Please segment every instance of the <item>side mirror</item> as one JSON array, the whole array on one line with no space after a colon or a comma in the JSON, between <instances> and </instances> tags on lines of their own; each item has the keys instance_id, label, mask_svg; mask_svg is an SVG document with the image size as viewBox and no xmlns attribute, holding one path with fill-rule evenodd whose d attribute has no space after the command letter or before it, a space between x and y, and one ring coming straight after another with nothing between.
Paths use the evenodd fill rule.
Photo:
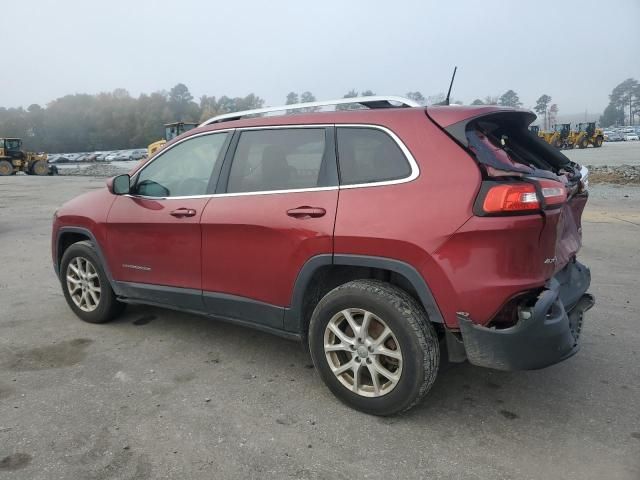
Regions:
<instances>
[{"instance_id":1,"label":"side mirror","mask_svg":"<svg viewBox=\"0 0 640 480\"><path fill-rule=\"evenodd\" d=\"M124 195L130 193L130 176L127 174L123 174L113 178L112 183L112 193L116 195Z\"/></svg>"}]
</instances>

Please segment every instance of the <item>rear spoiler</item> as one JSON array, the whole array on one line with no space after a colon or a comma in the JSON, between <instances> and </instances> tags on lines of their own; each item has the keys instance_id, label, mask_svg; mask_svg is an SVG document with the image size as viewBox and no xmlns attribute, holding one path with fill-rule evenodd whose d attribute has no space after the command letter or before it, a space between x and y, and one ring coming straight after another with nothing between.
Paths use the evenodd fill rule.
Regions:
<instances>
[{"instance_id":1,"label":"rear spoiler","mask_svg":"<svg viewBox=\"0 0 640 480\"><path fill-rule=\"evenodd\" d=\"M429 107L425 110L428 117L450 136L466 149L470 148L470 140L467 134L470 124L476 121L481 120L500 123L504 129L521 138L525 138L529 149L533 154L542 158L551 166L559 169L570 164L570 160L557 149L539 137L528 130L528 126L537 118L533 112L521 109L503 108L492 106L484 106L480 107Z\"/></svg>"}]
</instances>

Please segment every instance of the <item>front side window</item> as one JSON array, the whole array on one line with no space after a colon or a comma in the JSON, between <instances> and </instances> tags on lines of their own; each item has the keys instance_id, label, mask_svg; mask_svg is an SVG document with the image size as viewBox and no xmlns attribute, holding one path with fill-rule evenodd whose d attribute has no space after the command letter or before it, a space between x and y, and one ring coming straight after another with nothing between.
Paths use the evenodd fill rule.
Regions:
<instances>
[{"instance_id":1,"label":"front side window","mask_svg":"<svg viewBox=\"0 0 640 480\"><path fill-rule=\"evenodd\" d=\"M378 129L363 127L337 127L337 140L340 171L340 184L345 185L360 184L394 180L405 178L411 174L411 167L406 157L396 142L385 132Z\"/></svg>"},{"instance_id":2,"label":"front side window","mask_svg":"<svg viewBox=\"0 0 640 480\"><path fill-rule=\"evenodd\" d=\"M311 188L319 186L326 141L324 128L292 128L288 129L272 129L243 131L240 136L231 167L227 188L227 193L252 192Z\"/></svg>"},{"instance_id":3,"label":"front side window","mask_svg":"<svg viewBox=\"0 0 640 480\"><path fill-rule=\"evenodd\" d=\"M132 193L139 195L154 197L168 197L202 195L207 194L210 180L215 184L216 179L211 179L212 174L223 156L222 150L229 134L225 132L214 134L198 136L184 141L162 153L139 173Z\"/></svg>"}]
</instances>

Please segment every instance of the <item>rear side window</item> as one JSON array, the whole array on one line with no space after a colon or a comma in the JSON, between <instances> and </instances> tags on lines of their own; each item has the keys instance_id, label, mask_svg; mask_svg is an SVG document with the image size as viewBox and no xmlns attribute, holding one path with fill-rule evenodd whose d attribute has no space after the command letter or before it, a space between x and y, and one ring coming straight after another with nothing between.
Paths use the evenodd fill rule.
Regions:
<instances>
[{"instance_id":1,"label":"rear side window","mask_svg":"<svg viewBox=\"0 0 640 480\"><path fill-rule=\"evenodd\" d=\"M290 129L272 129L243 131L240 136L231 166L227 188L227 193L252 192L311 188L319 186L326 144L324 128L294 128Z\"/></svg>"},{"instance_id":2,"label":"rear side window","mask_svg":"<svg viewBox=\"0 0 640 480\"><path fill-rule=\"evenodd\" d=\"M411 167L406 157L396 142L384 131L372 128L348 127L337 127L337 140L340 171L340 180L342 185L350 185L395 180L408 177L411 173Z\"/></svg>"}]
</instances>

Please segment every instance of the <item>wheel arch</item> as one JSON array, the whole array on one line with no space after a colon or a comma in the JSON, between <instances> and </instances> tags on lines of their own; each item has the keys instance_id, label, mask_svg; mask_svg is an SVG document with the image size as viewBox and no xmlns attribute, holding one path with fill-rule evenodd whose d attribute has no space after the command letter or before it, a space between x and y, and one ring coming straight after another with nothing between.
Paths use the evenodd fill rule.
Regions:
<instances>
[{"instance_id":1,"label":"wheel arch","mask_svg":"<svg viewBox=\"0 0 640 480\"><path fill-rule=\"evenodd\" d=\"M60 277L60 268L63 255L66 250L72 245L80 241L90 241L100 261L104 271L114 292L118 295L120 294L114 281L110 271L101 247L95 236L89 229L82 227L61 227L58 231L55 245L54 260L55 258L54 268L57 276Z\"/></svg>"},{"instance_id":2,"label":"wheel arch","mask_svg":"<svg viewBox=\"0 0 640 480\"><path fill-rule=\"evenodd\" d=\"M386 281L401 288L414 297L424 308L431 322L438 323L444 323L443 317L432 293L426 281L414 267L402 261L384 257L344 254L333 255L327 254L313 257L305 263L299 273L294 285L290 306L285 312L284 323L285 330L299 332L305 337L312 312L320 298L337 286L353 280L374 278Z\"/></svg>"}]
</instances>

